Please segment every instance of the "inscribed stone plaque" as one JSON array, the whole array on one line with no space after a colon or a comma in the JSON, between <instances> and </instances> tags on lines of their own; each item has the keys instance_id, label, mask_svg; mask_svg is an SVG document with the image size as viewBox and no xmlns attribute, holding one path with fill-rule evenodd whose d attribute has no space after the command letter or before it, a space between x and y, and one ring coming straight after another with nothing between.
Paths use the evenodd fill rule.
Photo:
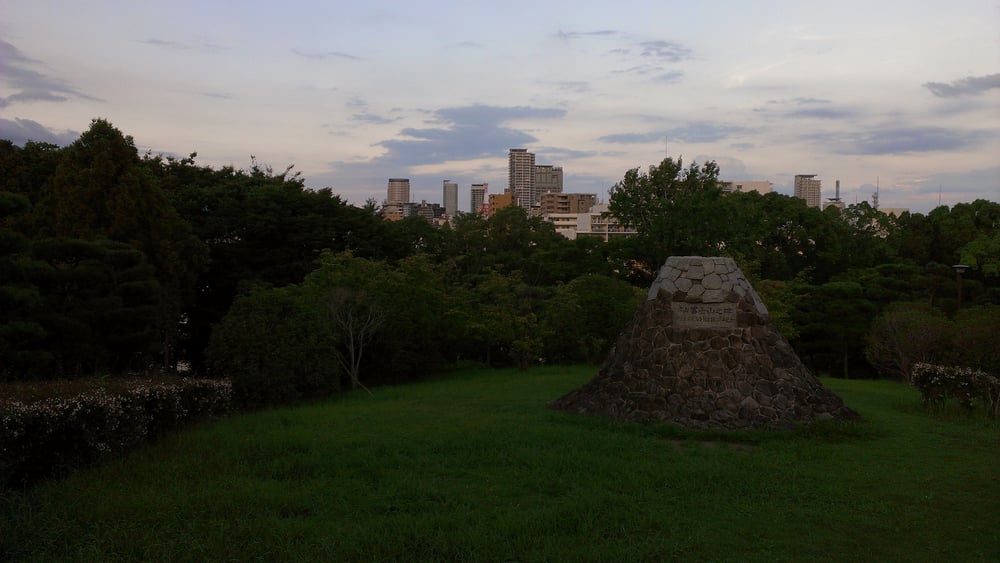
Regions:
<instances>
[{"instance_id":1,"label":"inscribed stone plaque","mask_svg":"<svg viewBox=\"0 0 1000 563\"><path fill-rule=\"evenodd\" d=\"M735 328L737 324L737 306L732 303L695 303L671 302L674 328Z\"/></svg>"}]
</instances>

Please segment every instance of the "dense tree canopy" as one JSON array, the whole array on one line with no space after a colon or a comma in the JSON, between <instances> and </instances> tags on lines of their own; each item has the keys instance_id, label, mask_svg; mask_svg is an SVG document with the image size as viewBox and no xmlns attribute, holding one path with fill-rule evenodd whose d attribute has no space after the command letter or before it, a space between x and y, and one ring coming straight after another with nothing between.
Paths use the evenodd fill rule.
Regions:
<instances>
[{"instance_id":1,"label":"dense tree canopy","mask_svg":"<svg viewBox=\"0 0 1000 563\"><path fill-rule=\"evenodd\" d=\"M670 254L700 254L732 256L757 286L777 323L813 368L830 373L903 373L878 359L899 352L872 349L872 334L890 329L902 302L932 313L909 315L919 320L944 318L967 329L944 336L955 363L997 365L984 330L1000 302L999 204L982 200L893 218L863 203L842 210L809 208L803 201L776 193L725 193L719 189L719 167L713 162L686 166L671 157L644 171L632 168L610 190L609 213L638 231L637 236L605 243L595 239L567 240L543 219L511 206L490 216L462 214L440 228L416 217L394 222L381 219L376 205L352 206L329 189L309 189L291 167L278 172L251 159L249 168L198 166L195 154L182 158L138 154L133 140L103 120L96 120L76 142L64 148L42 143L0 144L0 379L28 379L169 367L180 361L199 372L242 377L235 387L246 405L278 402L335 391L344 387L414 379L460 360L527 367L538 362L596 362L602 360L660 266ZM963 278L963 308L957 312L955 263L970 265ZM359 338L357 320L372 319Z\"/></svg>"},{"instance_id":2,"label":"dense tree canopy","mask_svg":"<svg viewBox=\"0 0 1000 563\"><path fill-rule=\"evenodd\" d=\"M668 157L656 166L650 166L648 172L641 172L638 167L627 171L623 179L611 188L608 207L610 213L623 223L639 231L630 249L650 279L670 255L716 255L723 245L723 223L712 212L722 193L718 184L719 168L714 161L707 162L700 166L695 162L685 169L682 160Z\"/></svg>"}]
</instances>

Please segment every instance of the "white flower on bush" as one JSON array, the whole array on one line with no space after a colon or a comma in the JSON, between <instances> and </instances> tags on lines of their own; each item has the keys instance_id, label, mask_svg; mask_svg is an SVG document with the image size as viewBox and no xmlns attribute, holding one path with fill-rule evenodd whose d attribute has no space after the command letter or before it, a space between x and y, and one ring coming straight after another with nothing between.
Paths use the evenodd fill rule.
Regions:
<instances>
[{"instance_id":1,"label":"white flower on bush","mask_svg":"<svg viewBox=\"0 0 1000 563\"><path fill-rule=\"evenodd\" d=\"M124 391L112 394L100 388L70 397L55 397L29 403L11 399L0 401L0 482L14 472L13 465L18 463L32 467L34 452L43 451L52 444L72 443L83 451L97 452L97 457L139 443L147 437L154 422L157 428L170 427L189 419L224 413L230 408L231 385L228 381L182 378L174 382L156 382L149 380L136 380ZM186 403L194 407L192 413L184 406L187 395L194 397ZM70 439L54 439L69 434ZM44 472L49 468L37 468Z\"/></svg>"}]
</instances>

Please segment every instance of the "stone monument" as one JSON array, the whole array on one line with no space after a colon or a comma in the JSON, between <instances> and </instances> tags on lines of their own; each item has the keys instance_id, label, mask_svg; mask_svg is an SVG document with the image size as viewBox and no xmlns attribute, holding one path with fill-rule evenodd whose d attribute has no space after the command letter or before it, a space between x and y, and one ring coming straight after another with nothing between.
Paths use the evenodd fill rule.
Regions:
<instances>
[{"instance_id":1,"label":"stone monument","mask_svg":"<svg viewBox=\"0 0 1000 563\"><path fill-rule=\"evenodd\" d=\"M667 421L694 428L785 428L819 419L858 419L858 414L844 405L841 399L823 386L806 368L770 318L765 306L737 265L730 257L670 257L660 270L643 304L624 330L596 376L590 382L549 404L554 409L631 421Z\"/></svg>"}]
</instances>

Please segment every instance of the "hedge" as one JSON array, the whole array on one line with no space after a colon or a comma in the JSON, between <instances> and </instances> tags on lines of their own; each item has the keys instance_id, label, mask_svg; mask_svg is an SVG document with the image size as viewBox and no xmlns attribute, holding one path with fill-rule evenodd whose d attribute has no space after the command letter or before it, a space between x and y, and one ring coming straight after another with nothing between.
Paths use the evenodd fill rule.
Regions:
<instances>
[{"instance_id":1,"label":"hedge","mask_svg":"<svg viewBox=\"0 0 1000 563\"><path fill-rule=\"evenodd\" d=\"M136 379L113 391L100 387L70 396L57 396L26 401L10 398L0 398L0 486L9 487L28 486L46 477L61 475L73 469L117 455L185 423L226 413L230 409L231 385L227 380L180 378L175 380Z\"/></svg>"},{"instance_id":2,"label":"hedge","mask_svg":"<svg viewBox=\"0 0 1000 563\"><path fill-rule=\"evenodd\" d=\"M970 368L919 363L914 365L912 376L913 383L921 393L925 407L939 407L950 398L955 399L966 411L971 412L977 404L982 405L990 417L997 418L1000 407L1000 379L983 371Z\"/></svg>"}]
</instances>

